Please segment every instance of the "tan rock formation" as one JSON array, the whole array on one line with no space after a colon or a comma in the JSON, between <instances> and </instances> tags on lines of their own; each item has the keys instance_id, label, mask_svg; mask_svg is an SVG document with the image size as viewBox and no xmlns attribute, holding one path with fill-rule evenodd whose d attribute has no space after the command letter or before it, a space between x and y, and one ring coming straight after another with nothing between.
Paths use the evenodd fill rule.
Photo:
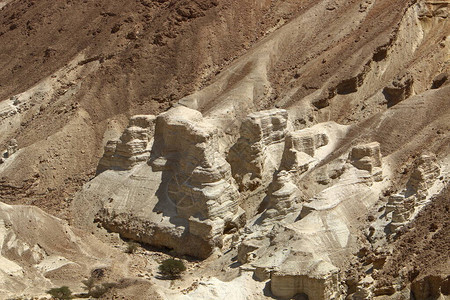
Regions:
<instances>
[{"instance_id":1,"label":"tan rock formation","mask_svg":"<svg viewBox=\"0 0 450 300\"><path fill-rule=\"evenodd\" d=\"M178 216L189 220L193 235L200 235L206 239L210 239L217 235L221 235L225 227L229 227L234 221L241 220L235 216L244 212L238 210L239 196L235 182L231 175L231 169L223 153L219 153L219 129L203 118L200 112L181 106L160 115L156 120L155 141L152 150L151 164L154 171L159 170L170 173L167 191L167 196L176 206Z\"/></svg>"},{"instance_id":2,"label":"tan rock formation","mask_svg":"<svg viewBox=\"0 0 450 300\"><path fill-rule=\"evenodd\" d=\"M7 144L7 149L1 154L0 159L0 164L1 164L8 158L18 151L18 144L16 140L17 139L11 139Z\"/></svg>"},{"instance_id":3,"label":"tan rock formation","mask_svg":"<svg viewBox=\"0 0 450 300\"><path fill-rule=\"evenodd\" d=\"M429 189L439 175L440 173L440 167L436 160L436 156L433 154L423 154L416 160L414 169L407 184L405 189L400 193L390 197L386 206L386 212L392 212L391 223L388 225L393 233L399 228L410 221L410 218L419 202L426 198Z\"/></svg>"},{"instance_id":4,"label":"tan rock formation","mask_svg":"<svg viewBox=\"0 0 450 300\"><path fill-rule=\"evenodd\" d=\"M91 234L71 227L64 221L48 214L33 206L9 205L0 202L0 283L0 299L34 298L38 295L42 295L52 287L61 286L62 281L74 291L81 292L80 282L86 278L90 269L98 265L111 266L115 264L114 260L122 263L120 267L123 271L127 266L123 264L124 254L101 242ZM23 297L15 296L19 294Z\"/></svg>"},{"instance_id":5,"label":"tan rock formation","mask_svg":"<svg viewBox=\"0 0 450 300\"><path fill-rule=\"evenodd\" d=\"M387 99L387 103L388 107L393 106L404 100L409 97L413 94L413 86L414 80L411 74L404 74L404 75L396 77L391 84L383 89L383 93Z\"/></svg>"},{"instance_id":6,"label":"tan rock formation","mask_svg":"<svg viewBox=\"0 0 450 300\"><path fill-rule=\"evenodd\" d=\"M297 171L298 173L302 173L309 169L309 164L314 161L315 152L317 148L327 145L329 140L326 134L310 128L292 132L289 132L286 136L285 146L281 165L283 169Z\"/></svg>"},{"instance_id":7,"label":"tan rock formation","mask_svg":"<svg viewBox=\"0 0 450 300\"><path fill-rule=\"evenodd\" d=\"M234 231L245 224L245 213L238 205L240 197L236 184L231 175L231 167L225 159L225 154L221 152L219 144L222 133L214 124L214 119L204 119L201 112L180 106L160 115L155 120L155 132L151 149L146 148L143 158L147 158L150 150L149 162L139 164L134 168L123 172L107 171L98 175L84 192L79 195L76 202L83 203L92 199L99 199L94 206L93 217L109 230L120 233L124 237L129 238L159 247L169 247L178 253L203 258L207 258L216 247L222 247L224 232ZM134 145L144 145L140 143L149 133L140 131L151 122L144 118L132 118L129 126L122 135L122 140L126 142L131 140ZM133 149L129 143L118 143L114 149L114 141L107 146L107 153L123 153L127 149ZM136 132L139 139L130 139Z\"/></svg>"},{"instance_id":8,"label":"tan rock formation","mask_svg":"<svg viewBox=\"0 0 450 300\"><path fill-rule=\"evenodd\" d=\"M281 219L290 212L294 211L300 207L298 207L303 199L300 191L294 183L292 179L292 175L284 170L276 174L274 180L269 187L268 196L268 206L266 210L263 215L264 218L273 219Z\"/></svg>"},{"instance_id":9,"label":"tan rock formation","mask_svg":"<svg viewBox=\"0 0 450 300\"><path fill-rule=\"evenodd\" d=\"M269 241L265 239L254 239L250 240L247 240L241 243L238 248L238 255L237 257L239 262L243 264L248 263L252 261L260 255L269 245Z\"/></svg>"},{"instance_id":10,"label":"tan rock formation","mask_svg":"<svg viewBox=\"0 0 450 300\"><path fill-rule=\"evenodd\" d=\"M12 155L16 152L17 152L18 148L18 144L16 140L17 139L12 139L8 142L7 146L6 155L6 157L10 157Z\"/></svg>"},{"instance_id":11,"label":"tan rock formation","mask_svg":"<svg viewBox=\"0 0 450 300\"><path fill-rule=\"evenodd\" d=\"M264 181L272 176L274 170L279 167L284 139L287 131L288 119L288 114L286 110L280 109L273 109L254 113L247 116L242 123L240 130L240 137L237 142L230 150L228 160L232 167L233 175L242 190L250 190L254 189Z\"/></svg>"},{"instance_id":12,"label":"tan rock formation","mask_svg":"<svg viewBox=\"0 0 450 300\"><path fill-rule=\"evenodd\" d=\"M393 211L392 218L391 228L393 231L400 226L409 221L409 219L414 210L416 202L416 198L414 196L405 198L405 196L400 194L395 194L397 195L393 195L389 198L386 211L388 212Z\"/></svg>"},{"instance_id":13,"label":"tan rock formation","mask_svg":"<svg viewBox=\"0 0 450 300\"><path fill-rule=\"evenodd\" d=\"M339 287L340 276L339 269L329 263L322 260L315 260L312 255L299 252L293 252L271 275L271 292L277 297L286 299L290 299L298 294L303 294L307 296L307 299L314 300L339 299L342 293Z\"/></svg>"},{"instance_id":14,"label":"tan rock formation","mask_svg":"<svg viewBox=\"0 0 450 300\"><path fill-rule=\"evenodd\" d=\"M423 154L416 160L414 169L406 186L407 192L406 190L407 195L415 193L419 193L425 191L430 188L436 179L440 172L440 167L438 163L434 154Z\"/></svg>"},{"instance_id":15,"label":"tan rock formation","mask_svg":"<svg viewBox=\"0 0 450 300\"><path fill-rule=\"evenodd\" d=\"M371 143L354 146L351 151L349 157L351 164L358 169L368 171L376 182L382 180L381 159L380 144L377 142L373 142Z\"/></svg>"},{"instance_id":16,"label":"tan rock formation","mask_svg":"<svg viewBox=\"0 0 450 300\"><path fill-rule=\"evenodd\" d=\"M99 173L109 169L130 169L137 164L147 161L150 156L150 152L149 143L153 133L155 116L151 115L136 115L131 118L127 127L120 138L120 139L107 141L104 151L104 155L100 161L97 172Z\"/></svg>"}]
</instances>

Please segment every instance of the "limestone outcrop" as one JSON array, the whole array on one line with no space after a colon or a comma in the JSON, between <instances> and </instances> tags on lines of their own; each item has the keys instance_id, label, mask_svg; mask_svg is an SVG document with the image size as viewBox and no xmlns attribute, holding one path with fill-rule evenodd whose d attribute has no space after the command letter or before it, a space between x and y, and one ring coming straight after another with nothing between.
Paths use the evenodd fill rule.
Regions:
<instances>
[{"instance_id":1,"label":"limestone outcrop","mask_svg":"<svg viewBox=\"0 0 450 300\"><path fill-rule=\"evenodd\" d=\"M151 143L149 143L154 131L154 126L155 116L151 115L136 115L131 117L128 126L119 139L109 140L105 146L104 155L100 161L97 172L99 173L109 169L125 170L130 169L137 164L148 161L150 154L150 149Z\"/></svg>"},{"instance_id":2,"label":"limestone outcrop","mask_svg":"<svg viewBox=\"0 0 450 300\"><path fill-rule=\"evenodd\" d=\"M0 157L0 164L4 162L7 158L11 157L12 155L18 151L18 144L16 140L17 139L11 139L7 144L7 148L2 154Z\"/></svg>"},{"instance_id":3,"label":"limestone outcrop","mask_svg":"<svg viewBox=\"0 0 450 300\"><path fill-rule=\"evenodd\" d=\"M376 142L365 144L361 144L353 147L349 155L349 159L351 164L358 169L368 171L371 175L375 181L380 181L382 178L381 160L380 143Z\"/></svg>"},{"instance_id":4,"label":"limestone outcrop","mask_svg":"<svg viewBox=\"0 0 450 300\"><path fill-rule=\"evenodd\" d=\"M233 175L239 185L241 190L253 190L264 181L269 181L275 169L278 168L281 158L282 149L288 126L288 114L286 110L282 109L273 109L250 114L243 121L240 130L240 136L235 145L231 148L228 156L228 160L232 167Z\"/></svg>"},{"instance_id":5,"label":"limestone outcrop","mask_svg":"<svg viewBox=\"0 0 450 300\"><path fill-rule=\"evenodd\" d=\"M100 174L90 182L90 187L78 197L77 202L81 203L98 198L93 218L109 230L120 233L121 236L159 247L169 247L178 253L206 259L214 249L222 247L224 234L228 232L234 232L245 224L245 213L239 206L240 196L228 162L220 146L222 134L214 119L205 119L200 112L179 105L156 117L133 117L128 128L123 133L120 141L110 150L106 151L115 165L123 166L124 153L128 153L128 157L135 157L132 161L137 163L131 169L117 168L123 172L106 171ZM154 123L154 136L152 127ZM132 166L128 163L124 166Z\"/></svg>"},{"instance_id":6,"label":"limestone outcrop","mask_svg":"<svg viewBox=\"0 0 450 300\"><path fill-rule=\"evenodd\" d=\"M304 199L303 198L300 191L293 181L292 176L288 171L282 170L276 174L274 180L269 187L268 194L268 205L266 210L263 215L263 218L272 219L281 219L291 212L298 210L298 207Z\"/></svg>"},{"instance_id":7,"label":"limestone outcrop","mask_svg":"<svg viewBox=\"0 0 450 300\"><path fill-rule=\"evenodd\" d=\"M359 144L352 147L348 143L342 151L335 152L345 137L348 127L331 122L321 123L306 129L291 131L286 110L277 109L249 114L243 121L240 128L240 136L232 146L234 139L222 131L223 120L212 117L205 117L198 111L182 106L177 106L154 118L154 137L149 136L144 158L136 168L121 172L107 171L90 182L95 193L86 198L101 198L101 208L95 217L105 227L126 237L159 247L168 247L178 254L207 258L218 248L236 258L242 272L253 271L255 277L262 281L270 280L272 294L279 298L304 297L311 299L343 299L345 291L340 278L350 262L344 258L356 253L360 236L353 224L360 222L379 200L387 181L383 180L380 144L376 142ZM416 195L431 185L439 172L432 157L423 156L418 161L405 190ZM406 198L402 195L392 195L387 210L390 220L385 219L383 225L406 222L414 210L415 198ZM133 140L128 127L122 136L125 144ZM121 146L117 143L107 153L120 153ZM121 186L112 186L112 182L120 182ZM247 209L251 204L255 207L253 211Z\"/></svg>"},{"instance_id":8,"label":"limestone outcrop","mask_svg":"<svg viewBox=\"0 0 450 300\"><path fill-rule=\"evenodd\" d=\"M270 243L269 240L261 238L255 238L257 239L252 239L246 240L241 243L238 248L238 253L237 258L240 263L243 264L251 262L258 257L266 250Z\"/></svg>"},{"instance_id":9,"label":"limestone outcrop","mask_svg":"<svg viewBox=\"0 0 450 300\"><path fill-rule=\"evenodd\" d=\"M395 105L409 97L413 94L413 88L414 78L408 73L397 77L392 81L392 83L383 89L383 93L387 101L388 108Z\"/></svg>"},{"instance_id":10,"label":"limestone outcrop","mask_svg":"<svg viewBox=\"0 0 450 300\"><path fill-rule=\"evenodd\" d=\"M440 173L440 167L436 160L436 156L433 154L423 154L416 160L414 168L404 190L397 194L390 196L386 208L386 212L388 213L392 212L390 227L391 231L394 232L400 227L409 222L410 218L419 202L427 197L428 191Z\"/></svg>"},{"instance_id":11,"label":"limestone outcrop","mask_svg":"<svg viewBox=\"0 0 450 300\"><path fill-rule=\"evenodd\" d=\"M37 297L29 295L42 295L50 288L61 285L61 277L66 282L75 282L79 283L86 278L90 269L98 265L109 266L115 264L113 260L122 261L124 254L103 243L91 234L71 227L64 221L46 213L36 207L19 205L8 205L0 202L0 299L31 299ZM80 286L76 291L82 291ZM127 266L121 265L122 270ZM24 297L15 296L19 294Z\"/></svg>"},{"instance_id":12,"label":"limestone outcrop","mask_svg":"<svg viewBox=\"0 0 450 300\"><path fill-rule=\"evenodd\" d=\"M219 151L219 129L203 118L201 112L180 106L158 116L156 120L155 139L151 155L150 163L154 171L162 171L168 175L167 190L167 199L175 204L178 216L189 221L190 232L209 240L221 235L225 227L239 226L243 212L237 208L240 196L231 173L231 167L225 159L225 155Z\"/></svg>"},{"instance_id":13,"label":"limestone outcrop","mask_svg":"<svg viewBox=\"0 0 450 300\"><path fill-rule=\"evenodd\" d=\"M272 293L277 297L285 299L291 299L296 295L304 295L311 300L317 300L338 299L342 294L338 284L340 277L339 269L327 262L322 260L315 260L312 255L299 252L293 252L277 269L271 273L271 280L270 284Z\"/></svg>"},{"instance_id":14,"label":"limestone outcrop","mask_svg":"<svg viewBox=\"0 0 450 300\"><path fill-rule=\"evenodd\" d=\"M310 128L291 132L286 135L285 144L281 165L282 169L296 171L302 173L308 170L309 166L314 160L316 149L327 145L329 141L328 137L325 133L316 131L316 130Z\"/></svg>"},{"instance_id":15,"label":"limestone outcrop","mask_svg":"<svg viewBox=\"0 0 450 300\"><path fill-rule=\"evenodd\" d=\"M388 203L386 208L386 212L392 212L391 222L390 227L392 231L394 231L408 221L411 215L414 211L416 201L415 197L407 197L403 194L397 194L389 196Z\"/></svg>"},{"instance_id":16,"label":"limestone outcrop","mask_svg":"<svg viewBox=\"0 0 450 300\"><path fill-rule=\"evenodd\" d=\"M230 1L207 0L71 1L30 1L0 0L0 57L4 58L0 70L0 164L0 200L15 206L0 206L0 299L42 299L44 291L67 284L75 294L81 293L90 268L103 263L121 271L94 284L119 283L103 297L138 299L330 299L373 299L445 298L450 293L448 248L450 244L448 209L450 170L449 0L390 1L386 0ZM158 278L158 264L171 255L186 262L182 280L166 281ZM69 222L62 221L20 204L33 204ZM134 253L123 253L130 239L141 244ZM419 157L428 150L438 157ZM103 245L95 236L111 245Z\"/></svg>"},{"instance_id":17,"label":"limestone outcrop","mask_svg":"<svg viewBox=\"0 0 450 300\"><path fill-rule=\"evenodd\" d=\"M418 193L425 193L431 186L434 182L438 176L440 172L440 167L434 154L423 154L416 160L414 169L406 186L406 191L407 195Z\"/></svg>"}]
</instances>

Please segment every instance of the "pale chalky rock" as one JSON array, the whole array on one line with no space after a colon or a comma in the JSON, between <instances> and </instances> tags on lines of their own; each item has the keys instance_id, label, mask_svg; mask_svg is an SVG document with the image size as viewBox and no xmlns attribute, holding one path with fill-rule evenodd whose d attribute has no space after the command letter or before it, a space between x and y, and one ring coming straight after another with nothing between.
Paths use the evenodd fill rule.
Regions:
<instances>
[{"instance_id":1,"label":"pale chalky rock","mask_svg":"<svg viewBox=\"0 0 450 300\"><path fill-rule=\"evenodd\" d=\"M397 194L390 197L386 206L386 212L392 212L391 222L389 225L391 232L395 232L398 228L402 226L410 220L410 215L414 212L416 201L416 197L414 196L409 197L405 198L405 196L401 194Z\"/></svg>"},{"instance_id":2,"label":"pale chalky rock","mask_svg":"<svg viewBox=\"0 0 450 300\"><path fill-rule=\"evenodd\" d=\"M417 159L415 163L415 167L406 186L407 190L406 192L406 196L423 191L429 189L440 173L440 167L438 163L434 154L423 154Z\"/></svg>"},{"instance_id":3,"label":"pale chalky rock","mask_svg":"<svg viewBox=\"0 0 450 300\"><path fill-rule=\"evenodd\" d=\"M1 153L0 151L0 164L4 163L6 159L10 157L15 153L18 151L18 145L16 139L11 139L7 144L7 149Z\"/></svg>"},{"instance_id":4,"label":"pale chalky rock","mask_svg":"<svg viewBox=\"0 0 450 300\"><path fill-rule=\"evenodd\" d=\"M270 284L272 293L277 297L285 299L290 299L298 294L303 294L307 296L307 299L314 300L320 300L337 299L343 293L339 288L340 274L339 269L330 263L322 260L317 260L309 253L291 252L285 261L271 273L271 280Z\"/></svg>"},{"instance_id":5,"label":"pale chalky rock","mask_svg":"<svg viewBox=\"0 0 450 300\"><path fill-rule=\"evenodd\" d=\"M422 154L415 162L415 166L407 183L405 188L400 194L392 195L389 200L386 206L386 212L392 212L391 222L389 225L392 232L394 232L401 227L410 221L410 218L416 208L417 202L426 198L429 189L433 184L439 175L440 173L440 167L434 154Z\"/></svg>"},{"instance_id":6,"label":"pale chalky rock","mask_svg":"<svg viewBox=\"0 0 450 300\"><path fill-rule=\"evenodd\" d=\"M382 164L380 148L380 143L376 142L365 144L361 144L353 147L350 152L349 158L352 165L358 169L368 171L372 178L376 181L382 181L382 170L381 168Z\"/></svg>"},{"instance_id":7,"label":"pale chalky rock","mask_svg":"<svg viewBox=\"0 0 450 300\"><path fill-rule=\"evenodd\" d=\"M69 226L67 222L46 213L37 207L28 205L8 205L0 202L0 283L0 299L24 299L16 295L44 295L47 290L53 286L59 286L61 278L74 282L80 282L89 276L89 271L100 263L105 266L109 266L113 264L112 260L117 256L117 252L113 251L112 247L103 243L91 234ZM26 296L30 299L39 297Z\"/></svg>"},{"instance_id":8,"label":"pale chalky rock","mask_svg":"<svg viewBox=\"0 0 450 300\"><path fill-rule=\"evenodd\" d=\"M324 146L328 144L328 137L324 133L316 132L311 129L305 129L296 131L289 133L289 142L288 146L297 150L298 151L303 152L313 157L315 156L315 150L320 147Z\"/></svg>"},{"instance_id":9,"label":"pale chalky rock","mask_svg":"<svg viewBox=\"0 0 450 300\"><path fill-rule=\"evenodd\" d=\"M149 143L153 133L155 116L151 115L136 115L131 118L127 127L119 139L108 141L104 149L104 155L100 161L97 172L99 173L109 169L122 169L126 170L131 168L140 163L145 162L150 158L150 147Z\"/></svg>"},{"instance_id":10,"label":"pale chalky rock","mask_svg":"<svg viewBox=\"0 0 450 300\"><path fill-rule=\"evenodd\" d=\"M247 116L242 123L240 130L240 137L236 143L230 150L228 160L232 167L234 177L242 190L254 189L257 186L261 185L261 182L271 177L273 172L280 164L282 149L287 130L288 118L288 114L286 110L280 109L274 109L253 113Z\"/></svg>"},{"instance_id":11,"label":"pale chalky rock","mask_svg":"<svg viewBox=\"0 0 450 300\"><path fill-rule=\"evenodd\" d=\"M224 228L234 221L238 212L239 193L234 180L231 175L231 169L223 154L219 152L218 142L220 130L203 118L201 112L180 106L158 116L156 121L155 140L152 150L150 163L154 171L162 171L167 174L167 197L175 204L178 216L189 220L194 234L199 234L205 239L213 239L217 235L221 235Z\"/></svg>"},{"instance_id":12,"label":"pale chalky rock","mask_svg":"<svg viewBox=\"0 0 450 300\"><path fill-rule=\"evenodd\" d=\"M385 212L388 213L393 212L396 208L396 206L403 202L405 198L404 195L400 194L394 194L389 197L388 202L386 205L386 209Z\"/></svg>"},{"instance_id":13,"label":"pale chalky rock","mask_svg":"<svg viewBox=\"0 0 450 300\"><path fill-rule=\"evenodd\" d=\"M241 243L238 248L238 253L237 258L240 263L243 264L251 262L263 252L266 250L269 245L269 240L265 239L253 239L251 240L247 240Z\"/></svg>"},{"instance_id":14,"label":"pale chalky rock","mask_svg":"<svg viewBox=\"0 0 450 300\"><path fill-rule=\"evenodd\" d=\"M366 170L372 172L375 167L381 167L381 163L380 144L376 142L371 143L354 146L351 151L350 155L351 163L357 168L362 170Z\"/></svg>"},{"instance_id":15,"label":"pale chalky rock","mask_svg":"<svg viewBox=\"0 0 450 300\"><path fill-rule=\"evenodd\" d=\"M283 169L296 171L302 173L308 170L309 166L314 160L315 150L328 144L329 140L326 134L310 129L305 129L287 133L285 141L285 146L281 166Z\"/></svg>"},{"instance_id":16,"label":"pale chalky rock","mask_svg":"<svg viewBox=\"0 0 450 300\"><path fill-rule=\"evenodd\" d=\"M8 142L7 146L6 157L10 157L12 155L17 152L18 148L18 144L16 140L17 139L12 139Z\"/></svg>"},{"instance_id":17,"label":"pale chalky rock","mask_svg":"<svg viewBox=\"0 0 450 300\"><path fill-rule=\"evenodd\" d=\"M267 209L264 213L263 217L268 219L264 220L271 223L271 219L281 219L290 212L295 211L298 207L302 200L301 193L297 186L294 183L291 174L284 170L276 174L274 180L269 187L268 196L268 205Z\"/></svg>"}]
</instances>

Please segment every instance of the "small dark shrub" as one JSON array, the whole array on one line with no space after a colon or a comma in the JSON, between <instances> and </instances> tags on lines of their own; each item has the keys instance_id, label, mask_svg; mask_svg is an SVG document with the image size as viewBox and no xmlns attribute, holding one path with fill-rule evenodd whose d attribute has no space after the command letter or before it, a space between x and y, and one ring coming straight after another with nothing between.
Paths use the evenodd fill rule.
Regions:
<instances>
[{"instance_id":1,"label":"small dark shrub","mask_svg":"<svg viewBox=\"0 0 450 300\"><path fill-rule=\"evenodd\" d=\"M105 269L101 268L98 268L91 271L91 277L95 278L96 279L100 279L104 277L105 275Z\"/></svg>"},{"instance_id":2,"label":"small dark shrub","mask_svg":"<svg viewBox=\"0 0 450 300\"><path fill-rule=\"evenodd\" d=\"M160 264L159 269L160 273L165 277L172 279L177 278L179 278L182 272L186 270L186 268L184 264L181 260L172 259L168 259L166 260L165 260Z\"/></svg>"},{"instance_id":3,"label":"small dark shrub","mask_svg":"<svg viewBox=\"0 0 450 300\"><path fill-rule=\"evenodd\" d=\"M135 252L136 252L136 251L140 245L138 244L140 243L132 242L128 242L127 245L127 250L126 248L125 253L129 253L131 254Z\"/></svg>"},{"instance_id":4,"label":"small dark shrub","mask_svg":"<svg viewBox=\"0 0 450 300\"><path fill-rule=\"evenodd\" d=\"M94 286L89 292L89 296L96 298L99 298L105 294L111 289L117 286L117 284L115 283L110 282L106 282Z\"/></svg>"},{"instance_id":5,"label":"small dark shrub","mask_svg":"<svg viewBox=\"0 0 450 300\"><path fill-rule=\"evenodd\" d=\"M91 276L87 279L82 281L87 291L87 296L95 298L99 298L106 294L110 289L114 288L118 285L113 282L105 282L107 271L107 269L103 268L96 268L91 271Z\"/></svg>"},{"instance_id":6,"label":"small dark shrub","mask_svg":"<svg viewBox=\"0 0 450 300\"><path fill-rule=\"evenodd\" d=\"M72 293L68 286L63 286L59 288L54 288L47 291L48 294L57 299L63 300L72 298Z\"/></svg>"}]
</instances>

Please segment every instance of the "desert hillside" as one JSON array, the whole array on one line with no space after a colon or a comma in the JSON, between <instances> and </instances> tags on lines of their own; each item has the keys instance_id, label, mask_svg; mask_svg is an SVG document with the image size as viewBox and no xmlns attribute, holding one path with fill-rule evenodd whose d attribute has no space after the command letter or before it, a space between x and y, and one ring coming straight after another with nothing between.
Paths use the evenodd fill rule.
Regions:
<instances>
[{"instance_id":1,"label":"desert hillside","mask_svg":"<svg viewBox=\"0 0 450 300\"><path fill-rule=\"evenodd\" d=\"M0 299L43 297L50 288L68 285L75 293L108 299L446 299L450 298L449 174L450 166L450 48L449 1L329 0L61 0L1 0L0 13ZM158 263L169 257L181 258L188 268L179 280L167 281L158 274ZM132 241L140 243L136 251L125 251Z\"/></svg>"}]
</instances>

